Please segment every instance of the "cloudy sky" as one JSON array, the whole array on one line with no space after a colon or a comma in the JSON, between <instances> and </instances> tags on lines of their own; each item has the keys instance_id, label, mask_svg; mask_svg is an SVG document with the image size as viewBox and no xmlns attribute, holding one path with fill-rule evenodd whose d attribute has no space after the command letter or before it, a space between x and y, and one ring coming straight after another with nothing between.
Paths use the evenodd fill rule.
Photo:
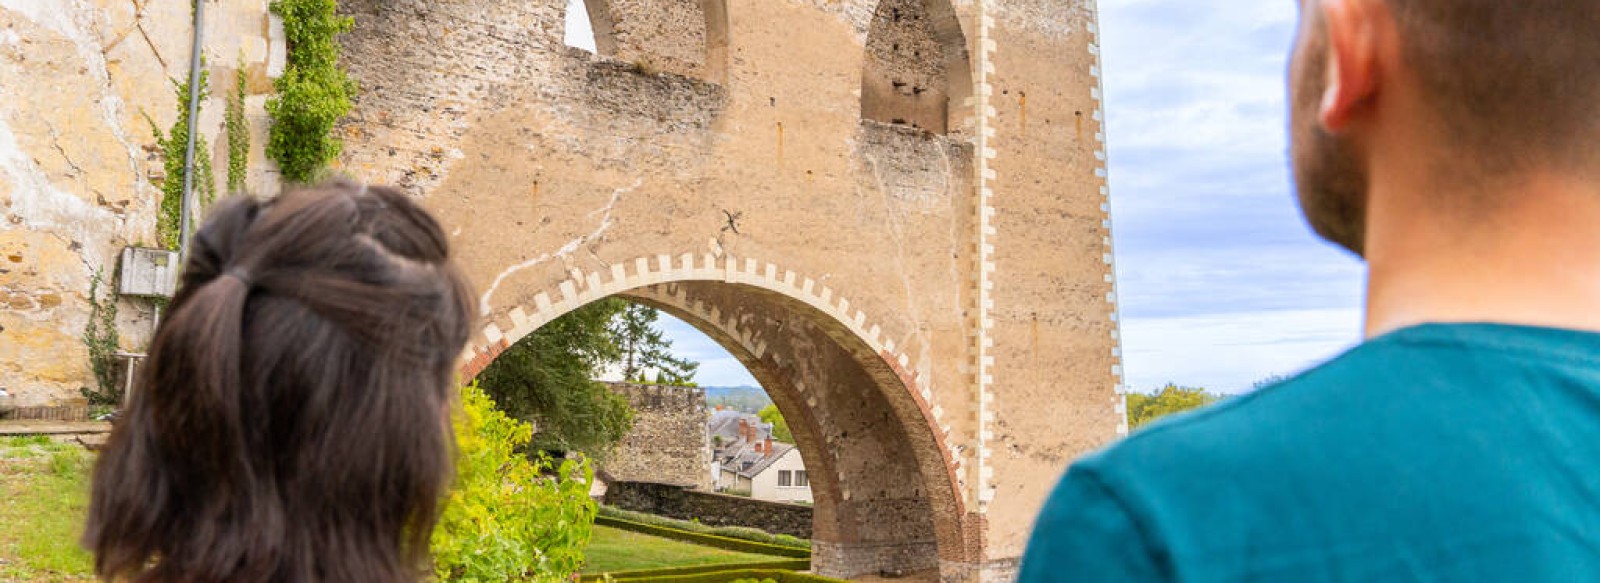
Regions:
<instances>
[{"instance_id":1,"label":"cloudy sky","mask_svg":"<svg viewBox=\"0 0 1600 583\"><path fill-rule=\"evenodd\" d=\"M1286 151L1284 80L1287 54L1297 17L1295 3L1288 0L1229 0L1223 3L1182 0L1100 0L1112 195L1127 382L1134 389L1148 391L1170 382L1225 392L1247 391L1258 379L1295 373L1339 353L1359 340L1362 274L1359 262L1316 239L1300 219L1291 191ZM679 321L666 323L680 351L704 363L697 380L706 385L755 384L739 364L708 339Z\"/></svg>"},{"instance_id":2,"label":"cloudy sky","mask_svg":"<svg viewBox=\"0 0 1600 583\"><path fill-rule=\"evenodd\" d=\"M1200 3L1181 0L1101 0L1111 185L1127 379L1132 389L1149 390L1170 382L1228 392L1245 390L1262 377L1291 374L1337 354L1359 340L1362 269L1351 256L1316 239L1300 218L1290 186L1285 124L1285 76L1287 55L1297 19L1296 4L1288 0L1236 0Z\"/></svg>"}]
</instances>

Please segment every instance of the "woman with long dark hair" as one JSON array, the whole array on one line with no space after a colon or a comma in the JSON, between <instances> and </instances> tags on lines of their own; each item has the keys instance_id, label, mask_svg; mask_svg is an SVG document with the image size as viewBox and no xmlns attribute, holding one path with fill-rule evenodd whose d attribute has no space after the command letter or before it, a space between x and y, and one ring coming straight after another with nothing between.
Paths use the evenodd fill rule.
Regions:
<instances>
[{"instance_id":1,"label":"woman with long dark hair","mask_svg":"<svg viewBox=\"0 0 1600 583\"><path fill-rule=\"evenodd\" d=\"M470 289L450 259L446 237L437 222L406 196L392 189L336 182L291 192L267 203L240 197L221 202L195 237L179 290L153 340L139 384L95 467L86 545L95 553L97 574L106 579L160 582L415 581L427 567L427 544L451 476L452 445L448 414L456 363L473 320Z\"/></svg>"}]
</instances>

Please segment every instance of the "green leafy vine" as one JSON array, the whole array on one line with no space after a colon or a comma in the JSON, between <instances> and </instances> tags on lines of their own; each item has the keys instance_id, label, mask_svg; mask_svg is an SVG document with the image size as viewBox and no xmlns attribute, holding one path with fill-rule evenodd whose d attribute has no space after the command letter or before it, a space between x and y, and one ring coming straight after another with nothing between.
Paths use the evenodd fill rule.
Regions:
<instances>
[{"instance_id":1,"label":"green leafy vine","mask_svg":"<svg viewBox=\"0 0 1600 583\"><path fill-rule=\"evenodd\" d=\"M245 190L248 173L248 167L250 144L250 132L245 116L244 97L247 90L247 77L242 63L237 69L234 91L227 100L225 112L225 127L227 135L228 148L227 191L231 194L241 193Z\"/></svg>"},{"instance_id":2,"label":"green leafy vine","mask_svg":"<svg viewBox=\"0 0 1600 583\"><path fill-rule=\"evenodd\" d=\"M153 119L145 115L164 157L164 174L160 185L162 193L157 223L157 238L162 248L175 251L179 246L186 148L191 125L189 117L189 82L173 81L179 105L178 119L165 136ZM198 143L195 150L194 168L195 174L194 185L202 208L215 199L215 182L209 149ZM199 93L201 103L209 97L208 72L201 68Z\"/></svg>"},{"instance_id":3,"label":"green leafy vine","mask_svg":"<svg viewBox=\"0 0 1600 583\"><path fill-rule=\"evenodd\" d=\"M338 64L340 49L336 36L352 27L353 19L337 15L337 0L274 0L269 7L282 18L288 47L286 68L283 75L275 81L276 96L268 100L266 108L273 122L267 145L267 155L277 162L285 179L291 182L305 183L314 181L340 153L343 144L331 134L335 124L349 112L356 85Z\"/></svg>"},{"instance_id":4,"label":"green leafy vine","mask_svg":"<svg viewBox=\"0 0 1600 583\"><path fill-rule=\"evenodd\" d=\"M102 285L106 283L103 271L97 270L91 277L89 294L90 310L87 324L82 340L88 349L90 366L96 383L96 389L86 387L79 389L90 405L97 406L120 406L123 391L116 378L116 355L120 346L120 339L116 323L118 309L115 292L108 292L103 299L100 294Z\"/></svg>"}]
</instances>

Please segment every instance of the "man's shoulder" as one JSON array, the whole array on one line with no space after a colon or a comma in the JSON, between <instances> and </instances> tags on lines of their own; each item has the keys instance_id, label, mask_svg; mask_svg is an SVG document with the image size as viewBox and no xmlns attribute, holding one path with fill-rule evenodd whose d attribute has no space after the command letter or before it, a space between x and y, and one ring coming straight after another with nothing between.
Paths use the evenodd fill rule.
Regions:
<instances>
[{"instance_id":1,"label":"man's shoulder","mask_svg":"<svg viewBox=\"0 0 1600 583\"><path fill-rule=\"evenodd\" d=\"M1173 416L1076 463L1043 508L1031 555L1069 554L1099 568L1098 557L1126 545L1139 551L1126 564L1147 569L1191 568L1232 580L1254 572L1259 580L1300 580L1292 573L1325 572L1329 564L1351 565L1350 558L1329 552L1359 552L1381 567L1406 560L1407 545L1481 546L1482 539L1460 539L1487 531L1520 537L1528 515L1586 496L1590 487L1528 489L1529 481L1561 485L1600 458L1595 419L1600 419L1600 337L1551 330L1459 325L1412 329L1374 340L1295 378L1200 411ZM1074 532L1100 532L1117 542L1091 548Z\"/></svg>"},{"instance_id":2,"label":"man's shoulder","mask_svg":"<svg viewBox=\"0 0 1600 583\"><path fill-rule=\"evenodd\" d=\"M1351 392L1371 390L1394 381L1372 374L1372 347L1363 346L1302 374L1243 395L1228 398L1214 405L1198 410L1169 416L1155 422L1107 450L1102 457L1114 459L1122 456L1155 454L1183 445L1208 451L1246 449L1294 439L1307 428L1304 423L1313 418L1325 420L1354 412Z\"/></svg>"},{"instance_id":3,"label":"man's shoulder","mask_svg":"<svg viewBox=\"0 0 1600 583\"><path fill-rule=\"evenodd\" d=\"M1199 465L1296 462L1384 444L1412 441L1419 428L1455 422L1521 397L1539 383L1578 371L1584 382L1600 382L1600 375L1592 373L1598 358L1593 342L1598 336L1561 330L1495 325L1427 325L1402 330L1365 343L1324 364L1288 380L1204 409L1163 419L1100 454L1085 459L1084 465L1147 467L1158 461L1168 470ZM1517 382L1519 392L1477 392L1474 398L1464 398L1463 390Z\"/></svg>"},{"instance_id":4,"label":"man's shoulder","mask_svg":"<svg viewBox=\"0 0 1600 583\"><path fill-rule=\"evenodd\" d=\"M1109 481L1138 476L1191 479L1198 475L1230 475L1236 477L1259 471L1282 475L1320 459L1360 458L1362 449L1370 447L1374 429L1415 422L1405 417L1422 386L1440 381L1454 357L1451 352L1397 338L1366 343L1300 375L1207 408L1162 419L1105 450L1081 460L1074 468L1100 475Z\"/></svg>"}]
</instances>

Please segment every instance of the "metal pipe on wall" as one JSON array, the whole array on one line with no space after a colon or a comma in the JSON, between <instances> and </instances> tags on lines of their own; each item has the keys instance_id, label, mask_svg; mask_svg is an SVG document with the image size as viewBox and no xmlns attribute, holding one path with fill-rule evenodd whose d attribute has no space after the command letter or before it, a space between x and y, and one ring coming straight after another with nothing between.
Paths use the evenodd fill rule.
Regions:
<instances>
[{"instance_id":1,"label":"metal pipe on wall","mask_svg":"<svg viewBox=\"0 0 1600 583\"><path fill-rule=\"evenodd\" d=\"M184 183L180 208L179 263L180 268L186 264L191 230L191 216L193 212L194 170L195 153L198 130L198 118L203 45L204 6L207 0L192 0L194 17L190 65L188 105L188 130L184 168Z\"/></svg>"}]
</instances>

